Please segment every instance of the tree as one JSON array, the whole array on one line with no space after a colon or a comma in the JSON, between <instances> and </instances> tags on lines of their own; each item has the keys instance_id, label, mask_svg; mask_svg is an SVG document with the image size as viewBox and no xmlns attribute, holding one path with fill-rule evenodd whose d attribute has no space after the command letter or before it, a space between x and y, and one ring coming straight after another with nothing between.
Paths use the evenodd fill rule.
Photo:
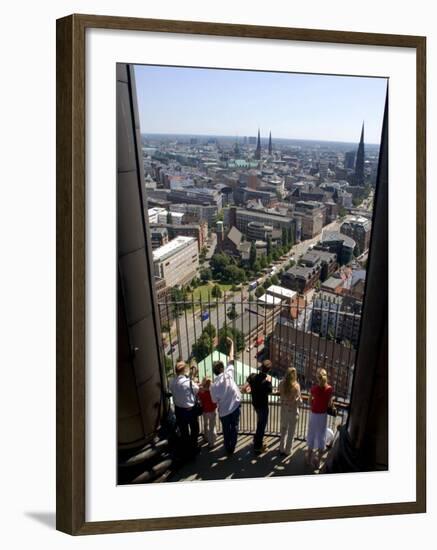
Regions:
<instances>
[{"instance_id":1,"label":"tree","mask_svg":"<svg viewBox=\"0 0 437 550\"><path fill-rule=\"evenodd\" d=\"M211 296L214 298L220 298L222 295L222 291L219 285L215 284L217 285L214 285L211 291Z\"/></svg>"},{"instance_id":2,"label":"tree","mask_svg":"<svg viewBox=\"0 0 437 550\"><path fill-rule=\"evenodd\" d=\"M203 328L202 334L206 334L212 339L214 339L216 335L216 329L214 325L210 322Z\"/></svg>"},{"instance_id":3,"label":"tree","mask_svg":"<svg viewBox=\"0 0 437 550\"><path fill-rule=\"evenodd\" d=\"M238 314L236 310L235 303L232 303L227 313L228 318L232 321L236 319L238 316Z\"/></svg>"},{"instance_id":4,"label":"tree","mask_svg":"<svg viewBox=\"0 0 437 550\"><path fill-rule=\"evenodd\" d=\"M347 211L342 205L339 210L339 216L341 219L346 217L347 213Z\"/></svg>"},{"instance_id":5,"label":"tree","mask_svg":"<svg viewBox=\"0 0 437 550\"><path fill-rule=\"evenodd\" d=\"M196 342L192 346L192 354L196 359L197 362L199 362L206 358L211 352L213 345L213 341L211 337L207 333L203 332Z\"/></svg>"},{"instance_id":6,"label":"tree","mask_svg":"<svg viewBox=\"0 0 437 550\"><path fill-rule=\"evenodd\" d=\"M255 289L255 296L259 298L261 296L264 294L265 294L265 289L261 286L260 286Z\"/></svg>"},{"instance_id":7,"label":"tree","mask_svg":"<svg viewBox=\"0 0 437 550\"><path fill-rule=\"evenodd\" d=\"M249 265L251 269L253 269L257 259L256 248L255 241L252 241L251 244L250 248Z\"/></svg>"},{"instance_id":8,"label":"tree","mask_svg":"<svg viewBox=\"0 0 437 550\"><path fill-rule=\"evenodd\" d=\"M170 210L169 211L168 209L166 218L167 220L167 224L172 224L172 214Z\"/></svg>"},{"instance_id":9,"label":"tree","mask_svg":"<svg viewBox=\"0 0 437 550\"><path fill-rule=\"evenodd\" d=\"M240 283L244 281L246 276L244 269L240 268L235 265L229 265L224 268L222 275L222 280L229 283L235 284Z\"/></svg>"},{"instance_id":10,"label":"tree","mask_svg":"<svg viewBox=\"0 0 437 550\"><path fill-rule=\"evenodd\" d=\"M270 287L272 283L270 278L268 277L267 277L264 282L263 285L264 288L266 289Z\"/></svg>"},{"instance_id":11,"label":"tree","mask_svg":"<svg viewBox=\"0 0 437 550\"><path fill-rule=\"evenodd\" d=\"M214 254L211 259L210 264L214 277L218 279L221 279L224 271L227 266L231 264L231 258L224 254L218 253L220 254Z\"/></svg>"},{"instance_id":12,"label":"tree","mask_svg":"<svg viewBox=\"0 0 437 550\"><path fill-rule=\"evenodd\" d=\"M257 274L261 271L261 267L259 259L258 261L257 259L253 267L253 269L254 273Z\"/></svg>"},{"instance_id":13,"label":"tree","mask_svg":"<svg viewBox=\"0 0 437 550\"><path fill-rule=\"evenodd\" d=\"M354 248L353 253L356 258L360 256L361 254L360 248L358 244L356 244L356 246Z\"/></svg>"},{"instance_id":14,"label":"tree","mask_svg":"<svg viewBox=\"0 0 437 550\"><path fill-rule=\"evenodd\" d=\"M234 342L235 350L237 352L244 350L244 336L242 332L238 329L234 327L228 325L223 327L219 330L218 337L218 344L217 349L222 353L227 354L229 353L227 337L231 337Z\"/></svg>"},{"instance_id":15,"label":"tree","mask_svg":"<svg viewBox=\"0 0 437 550\"><path fill-rule=\"evenodd\" d=\"M249 303L254 301L255 299L255 297L253 293L251 293L253 292L249 293L248 298Z\"/></svg>"},{"instance_id":16,"label":"tree","mask_svg":"<svg viewBox=\"0 0 437 550\"><path fill-rule=\"evenodd\" d=\"M267 267L267 260L265 255L262 255L259 260L261 268L263 269Z\"/></svg>"},{"instance_id":17,"label":"tree","mask_svg":"<svg viewBox=\"0 0 437 550\"><path fill-rule=\"evenodd\" d=\"M266 250L267 256L271 258L272 250L272 240L270 235L267 235L267 246Z\"/></svg>"},{"instance_id":18,"label":"tree","mask_svg":"<svg viewBox=\"0 0 437 550\"><path fill-rule=\"evenodd\" d=\"M287 247L288 243L288 237L287 230L284 226L282 229L282 245L283 247Z\"/></svg>"},{"instance_id":19,"label":"tree","mask_svg":"<svg viewBox=\"0 0 437 550\"><path fill-rule=\"evenodd\" d=\"M293 228L291 225L288 229L288 247L290 248L294 245L294 241Z\"/></svg>"},{"instance_id":20,"label":"tree","mask_svg":"<svg viewBox=\"0 0 437 550\"><path fill-rule=\"evenodd\" d=\"M207 268L204 268L200 270L200 277L201 281L206 282L212 279L212 273L211 269Z\"/></svg>"},{"instance_id":21,"label":"tree","mask_svg":"<svg viewBox=\"0 0 437 550\"><path fill-rule=\"evenodd\" d=\"M175 314L178 315L185 309L191 306L189 302L188 303L187 293L185 288L173 287L170 291L171 300L173 303L173 309Z\"/></svg>"},{"instance_id":22,"label":"tree","mask_svg":"<svg viewBox=\"0 0 437 550\"><path fill-rule=\"evenodd\" d=\"M280 284L279 283L279 280L276 274L274 274L271 278L271 284L276 285Z\"/></svg>"},{"instance_id":23,"label":"tree","mask_svg":"<svg viewBox=\"0 0 437 550\"><path fill-rule=\"evenodd\" d=\"M360 197L356 197L352 199L353 206L357 207L361 204L362 200Z\"/></svg>"}]
</instances>

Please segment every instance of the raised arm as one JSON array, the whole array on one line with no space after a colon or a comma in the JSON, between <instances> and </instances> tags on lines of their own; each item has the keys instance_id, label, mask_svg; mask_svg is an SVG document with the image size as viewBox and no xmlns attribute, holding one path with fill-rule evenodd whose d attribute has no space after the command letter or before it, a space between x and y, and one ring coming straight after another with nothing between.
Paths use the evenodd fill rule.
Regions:
<instances>
[{"instance_id":1,"label":"raised arm","mask_svg":"<svg viewBox=\"0 0 437 550\"><path fill-rule=\"evenodd\" d=\"M234 343L232 339L233 338L227 337L226 339L229 345L229 353L228 351L229 358L229 362L234 361Z\"/></svg>"}]
</instances>

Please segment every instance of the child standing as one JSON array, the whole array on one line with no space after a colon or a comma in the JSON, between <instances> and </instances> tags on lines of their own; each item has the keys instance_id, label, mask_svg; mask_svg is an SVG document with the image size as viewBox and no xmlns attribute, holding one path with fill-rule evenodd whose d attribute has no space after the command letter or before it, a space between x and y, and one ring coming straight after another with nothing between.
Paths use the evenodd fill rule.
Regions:
<instances>
[{"instance_id":1,"label":"child standing","mask_svg":"<svg viewBox=\"0 0 437 550\"><path fill-rule=\"evenodd\" d=\"M203 415L203 437L208 444L208 448L212 448L215 444L217 435L216 428L216 414L217 404L212 401L210 391L211 381L211 377L205 377L202 381L202 383L199 389L198 396L202 407Z\"/></svg>"}]
</instances>

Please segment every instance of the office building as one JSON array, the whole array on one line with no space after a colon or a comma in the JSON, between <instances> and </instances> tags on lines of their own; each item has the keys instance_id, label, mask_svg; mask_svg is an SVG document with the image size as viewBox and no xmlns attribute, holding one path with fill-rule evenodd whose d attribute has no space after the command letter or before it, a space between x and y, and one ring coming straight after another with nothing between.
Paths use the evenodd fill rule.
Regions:
<instances>
[{"instance_id":1,"label":"office building","mask_svg":"<svg viewBox=\"0 0 437 550\"><path fill-rule=\"evenodd\" d=\"M167 286L172 287L178 285L184 285L190 282L196 276L199 265L197 240L193 237L179 236L161 247L153 250L153 259L155 276L164 279Z\"/></svg>"},{"instance_id":2,"label":"office building","mask_svg":"<svg viewBox=\"0 0 437 550\"><path fill-rule=\"evenodd\" d=\"M356 244L353 239L339 232L323 232L322 238L313 250L324 250L336 254L338 263L341 265L345 265L350 263L354 257L354 249Z\"/></svg>"},{"instance_id":3,"label":"office building","mask_svg":"<svg viewBox=\"0 0 437 550\"><path fill-rule=\"evenodd\" d=\"M298 201L295 205L295 217L300 218L301 224L302 240L311 239L320 234L323 228L325 219L325 209L324 205L317 201Z\"/></svg>"},{"instance_id":4,"label":"office building","mask_svg":"<svg viewBox=\"0 0 437 550\"><path fill-rule=\"evenodd\" d=\"M321 269L321 264L318 263L312 266L306 266L296 265L287 270L282 276L281 279L282 285L301 294L305 293L312 289L320 279Z\"/></svg>"},{"instance_id":5,"label":"office building","mask_svg":"<svg viewBox=\"0 0 437 550\"><path fill-rule=\"evenodd\" d=\"M355 216L347 219L340 227L340 231L341 233L350 237L355 241L361 254L369 249L371 234L371 222L369 219L359 216Z\"/></svg>"}]
</instances>

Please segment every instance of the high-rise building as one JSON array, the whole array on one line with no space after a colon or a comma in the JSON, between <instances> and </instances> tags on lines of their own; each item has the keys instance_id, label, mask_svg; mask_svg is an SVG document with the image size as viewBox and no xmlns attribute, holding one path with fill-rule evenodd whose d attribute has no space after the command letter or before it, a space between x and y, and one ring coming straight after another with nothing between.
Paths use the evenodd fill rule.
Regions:
<instances>
[{"instance_id":1,"label":"high-rise building","mask_svg":"<svg viewBox=\"0 0 437 550\"><path fill-rule=\"evenodd\" d=\"M272 142L271 131L269 134L268 152L269 155L272 155Z\"/></svg>"},{"instance_id":2,"label":"high-rise building","mask_svg":"<svg viewBox=\"0 0 437 550\"><path fill-rule=\"evenodd\" d=\"M261 158L261 144L260 135L260 131L258 128L257 146L255 152L255 159L260 160Z\"/></svg>"},{"instance_id":3,"label":"high-rise building","mask_svg":"<svg viewBox=\"0 0 437 550\"><path fill-rule=\"evenodd\" d=\"M363 122L360 140L358 147L356 158L355 169L355 184L357 185L364 186L365 182L364 173L364 122Z\"/></svg>"}]
</instances>

